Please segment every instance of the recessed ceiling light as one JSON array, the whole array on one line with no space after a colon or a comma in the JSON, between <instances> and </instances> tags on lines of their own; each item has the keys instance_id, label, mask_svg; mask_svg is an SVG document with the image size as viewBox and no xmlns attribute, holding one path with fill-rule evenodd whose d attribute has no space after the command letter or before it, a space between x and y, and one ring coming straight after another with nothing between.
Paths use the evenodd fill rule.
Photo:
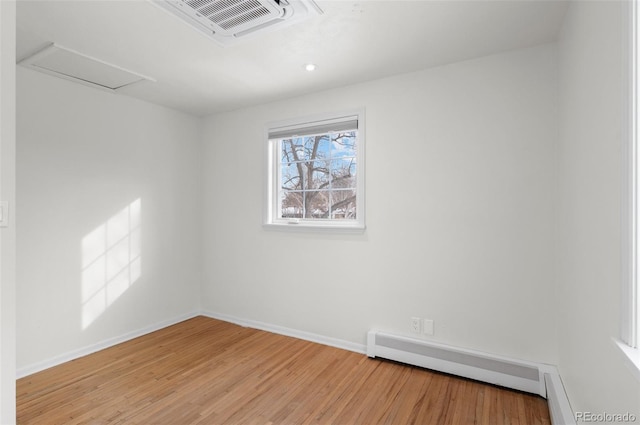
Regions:
<instances>
[{"instance_id":1,"label":"recessed ceiling light","mask_svg":"<svg viewBox=\"0 0 640 425\"><path fill-rule=\"evenodd\" d=\"M305 70L310 72L314 71L317 67L316 65L312 63L309 63L305 65Z\"/></svg>"}]
</instances>

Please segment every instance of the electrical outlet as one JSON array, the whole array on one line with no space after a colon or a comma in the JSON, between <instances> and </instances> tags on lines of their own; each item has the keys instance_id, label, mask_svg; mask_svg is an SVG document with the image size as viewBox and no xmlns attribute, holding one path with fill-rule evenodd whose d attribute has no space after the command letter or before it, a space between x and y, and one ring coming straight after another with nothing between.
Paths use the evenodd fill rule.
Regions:
<instances>
[{"instance_id":1,"label":"electrical outlet","mask_svg":"<svg viewBox=\"0 0 640 425\"><path fill-rule=\"evenodd\" d=\"M422 332L427 335L433 335L434 333L434 321L430 319L424 319L423 324Z\"/></svg>"},{"instance_id":2,"label":"electrical outlet","mask_svg":"<svg viewBox=\"0 0 640 425\"><path fill-rule=\"evenodd\" d=\"M421 322L422 322L421 318L416 317L412 317L411 320L410 329L412 333L421 333L421 327L422 329Z\"/></svg>"}]
</instances>

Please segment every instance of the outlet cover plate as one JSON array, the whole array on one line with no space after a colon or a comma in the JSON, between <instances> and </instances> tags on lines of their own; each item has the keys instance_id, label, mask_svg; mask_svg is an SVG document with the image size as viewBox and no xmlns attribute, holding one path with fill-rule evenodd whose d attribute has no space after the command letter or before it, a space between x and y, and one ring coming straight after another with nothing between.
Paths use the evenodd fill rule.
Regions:
<instances>
[{"instance_id":1,"label":"outlet cover plate","mask_svg":"<svg viewBox=\"0 0 640 425\"><path fill-rule=\"evenodd\" d=\"M430 319L424 319L423 324L423 333L427 335L433 335L434 333L434 321Z\"/></svg>"},{"instance_id":2,"label":"outlet cover plate","mask_svg":"<svg viewBox=\"0 0 640 425\"><path fill-rule=\"evenodd\" d=\"M421 318L416 317L412 317L411 320L410 327L410 331L413 333L421 333L422 326L422 322Z\"/></svg>"}]
</instances>

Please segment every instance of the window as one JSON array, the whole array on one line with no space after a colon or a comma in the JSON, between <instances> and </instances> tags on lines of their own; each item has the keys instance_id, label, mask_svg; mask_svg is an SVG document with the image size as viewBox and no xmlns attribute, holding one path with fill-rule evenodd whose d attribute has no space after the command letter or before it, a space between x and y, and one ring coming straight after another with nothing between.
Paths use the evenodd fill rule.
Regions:
<instances>
[{"instance_id":1,"label":"window","mask_svg":"<svg viewBox=\"0 0 640 425\"><path fill-rule=\"evenodd\" d=\"M639 97L638 52L638 8L636 2L631 2L631 19L630 44L631 48L630 79L631 92L629 110L629 124L628 137L629 143L628 156L629 160L628 171L628 193L627 197L629 237L628 246L628 281L623 295L624 299L623 306L625 311L622 326L622 339L633 348L638 348L638 334L640 327L640 318L638 311L640 304L640 295L638 291L638 273L640 262L638 247L639 237L640 211L638 207L638 197L640 186L638 171L639 160L638 143L638 101Z\"/></svg>"},{"instance_id":2,"label":"window","mask_svg":"<svg viewBox=\"0 0 640 425\"><path fill-rule=\"evenodd\" d=\"M640 147L638 141L638 125L640 121L638 102L640 98L640 70L639 66L640 41L638 29L639 12L636 1L629 2L630 10L629 52L630 52L628 87L629 98L626 141L628 141L626 155L628 159L625 176L625 193L626 201L624 211L626 216L624 221L626 226L625 233L627 237L624 251L625 267L622 302L621 341L615 341L620 349L627 364L635 377L640 380L640 320L640 286L638 282L640 267L640 206L638 202L640 193Z\"/></svg>"},{"instance_id":3,"label":"window","mask_svg":"<svg viewBox=\"0 0 640 425\"><path fill-rule=\"evenodd\" d=\"M364 161L363 112L353 113L273 124L267 129L268 147L268 180L265 225L295 228L324 228L362 231L364 227Z\"/></svg>"}]
</instances>

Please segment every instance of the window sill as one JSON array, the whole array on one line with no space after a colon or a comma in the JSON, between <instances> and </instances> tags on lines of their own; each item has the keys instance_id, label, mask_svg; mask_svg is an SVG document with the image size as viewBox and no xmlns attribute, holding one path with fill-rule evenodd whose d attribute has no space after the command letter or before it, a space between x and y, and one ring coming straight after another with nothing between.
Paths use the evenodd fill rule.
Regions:
<instances>
[{"instance_id":1,"label":"window sill","mask_svg":"<svg viewBox=\"0 0 640 425\"><path fill-rule=\"evenodd\" d=\"M633 376L640 382L640 349L633 348L628 345L622 341L615 338L613 338L613 341L620 351L624 359L627 366L632 372Z\"/></svg>"},{"instance_id":2,"label":"window sill","mask_svg":"<svg viewBox=\"0 0 640 425\"><path fill-rule=\"evenodd\" d=\"M351 224L347 225L343 225L332 223L315 223L293 222L278 222L274 223L264 223L262 227L268 230L300 232L338 233L341 234L363 234L365 230L365 225L357 225Z\"/></svg>"}]
</instances>

